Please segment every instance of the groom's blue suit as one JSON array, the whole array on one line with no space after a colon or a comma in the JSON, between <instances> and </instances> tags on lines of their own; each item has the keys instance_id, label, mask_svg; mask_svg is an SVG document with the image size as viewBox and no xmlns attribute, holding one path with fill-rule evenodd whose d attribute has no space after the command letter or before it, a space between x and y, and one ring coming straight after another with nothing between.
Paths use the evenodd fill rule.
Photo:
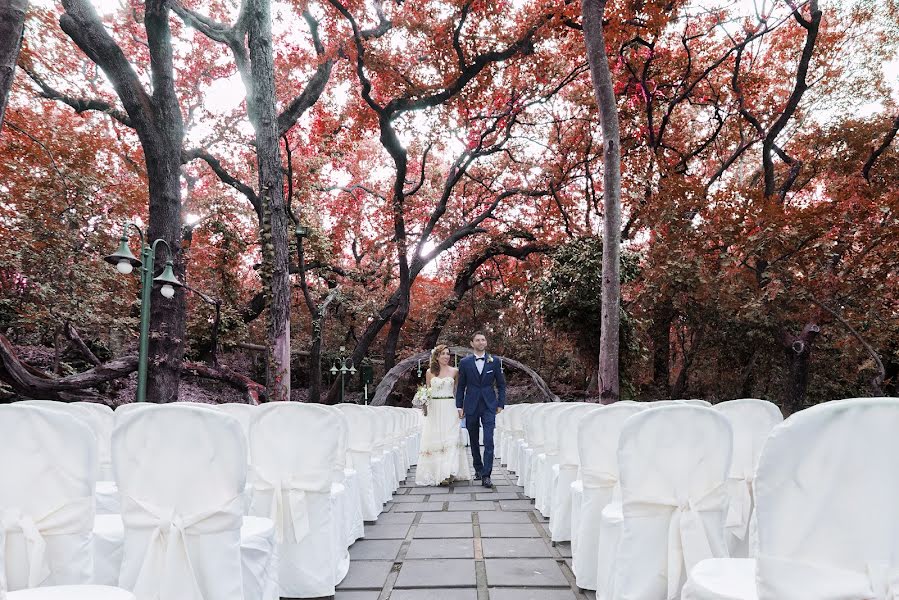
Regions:
<instances>
[{"instance_id":1,"label":"groom's blue suit","mask_svg":"<svg viewBox=\"0 0 899 600\"><path fill-rule=\"evenodd\" d=\"M484 478L491 477L494 453L494 433L497 410L505 407L506 383L500 361L489 354L485 354L481 371L474 355L469 355L460 361L456 392L456 406L464 411L469 436L474 468ZM479 444L479 424L484 426L484 453L482 462Z\"/></svg>"}]
</instances>

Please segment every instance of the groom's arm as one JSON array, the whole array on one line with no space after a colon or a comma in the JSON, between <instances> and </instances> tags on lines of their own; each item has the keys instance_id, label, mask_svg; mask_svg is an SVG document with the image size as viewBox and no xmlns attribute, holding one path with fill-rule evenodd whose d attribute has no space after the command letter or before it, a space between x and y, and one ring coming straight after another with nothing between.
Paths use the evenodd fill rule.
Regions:
<instances>
[{"instance_id":1,"label":"groom's arm","mask_svg":"<svg viewBox=\"0 0 899 600\"><path fill-rule=\"evenodd\" d=\"M496 372L496 384L498 392L498 408L503 409L505 405L506 395L506 382L502 366L502 361L500 360L499 368Z\"/></svg>"},{"instance_id":2,"label":"groom's arm","mask_svg":"<svg viewBox=\"0 0 899 600\"><path fill-rule=\"evenodd\" d=\"M458 371L458 376L455 394L456 405L457 409L462 410L466 386L466 378L464 365L460 364Z\"/></svg>"}]
</instances>

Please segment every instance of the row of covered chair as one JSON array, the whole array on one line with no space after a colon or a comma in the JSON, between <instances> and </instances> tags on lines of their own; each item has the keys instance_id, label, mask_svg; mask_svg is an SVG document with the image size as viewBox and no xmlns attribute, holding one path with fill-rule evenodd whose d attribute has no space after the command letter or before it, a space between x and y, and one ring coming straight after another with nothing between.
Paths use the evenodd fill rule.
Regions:
<instances>
[{"instance_id":1,"label":"row of covered chair","mask_svg":"<svg viewBox=\"0 0 899 600\"><path fill-rule=\"evenodd\" d=\"M619 597L610 594L616 564L647 564L634 556L619 559L624 478L621 453L626 444L621 435L634 416L648 412L661 415L634 433L630 467L639 474L630 484L644 499L645 522L678 520L678 528L696 515L680 516L679 499L692 498L686 482L701 479L700 473L709 473L713 464L723 469L720 488L697 509L701 513L723 501L727 525L720 528L720 544L688 535L684 544L672 539L657 548L641 548L650 556L671 556L673 563L693 564L694 555L676 560L684 547L713 545L710 556L748 556L752 470L765 437L782 418L775 405L761 400L748 399L722 403L711 409L706 401L621 402L608 407L579 403L523 405L504 412L500 459L516 471L527 495L535 498L535 507L550 520L549 527L553 542L571 541L572 565L579 587L597 590L598 598ZM666 581L665 598L670 590L680 590L686 571L665 568L654 582ZM636 570L634 575L622 574L624 588L640 597L640 586L627 578L641 578Z\"/></svg>"},{"instance_id":2,"label":"row of covered chair","mask_svg":"<svg viewBox=\"0 0 899 600\"><path fill-rule=\"evenodd\" d=\"M548 511L553 541L570 538L577 585L596 591L600 600L787 600L887 600L899 597L899 546L896 503L899 498L899 440L895 434L899 421L899 398L866 398L834 401L796 413L785 421L772 403L754 399L733 400L708 407L697 402L621 403L606 407L567 405L513 408L505 412L501 460L524 471L528 460L545 465L554 462L544 455L553 451L551 428L560 433L553 501L536 506ZM547 427L543 439L532 434L535 417ZM570 508L558 500L567 488Z\"/></svg>"},{"instance_id":3,"label":"row of covered chair","mask_svg":"<svg viewBox=\"0 0 899 600\"><path fill-rule=\"evenodd\" d=\"M100 405L30 401L0 408L0 426L21 432L1 449L4 465L18 465L15 470L4 468L0 484L0 508L4 515L25 515L18 520L3 519L7 539L23 539L0 557L8 577L5 588L16 590L63 583L101 583L130 590L138 600L210 598L268 600L281 596L312 597L331 595L348 570L348 547L363 535L363 521L376 519L417 456L418 411L387 407L277 403L265 405L131 404L113 411ZM34 495L68 508L78 523L70 540L57 534L59 523L39 521L47 507L33 510L27 499ZM79 483L78 495L55 479ZM46 553L34 554L34 544L46 546ZM23 454L36 457L17 462Z\"/></svg>"}]
</instances>

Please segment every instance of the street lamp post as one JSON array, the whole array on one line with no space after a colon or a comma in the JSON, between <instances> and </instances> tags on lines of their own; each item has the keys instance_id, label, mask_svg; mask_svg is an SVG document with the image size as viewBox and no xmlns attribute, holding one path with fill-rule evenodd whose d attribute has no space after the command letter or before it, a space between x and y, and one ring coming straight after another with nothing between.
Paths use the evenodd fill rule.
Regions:
<instances>
[{"instance_id":1,"label":"street lamp post","mask_svg":"<svg viewBox=\"0 0 899 600\"><path fill-rule=\"evenodd\" d=\"M339 371L340 375L341 387L340 392L340 402L344 403L345 385L345 377L347 373L353 375L357 372L350 357L345 357L345 347L341 346L339 350L340 352L340 357L336 359L330 370L331 375L335 377Z\"/></svg>"},{"instance_id":2,"label":"street lamp post","mask_svg":"<svg viewBox=\"0 0 899 600\"><path fill-rule=\"evenodd\" d=\"M114 266L123 275L129 275L135 267L140 269L141 287L140 333L139 344L138 380L136 398L136 402L144 402L146 398L146 389L148 365L149 335L149 327L152 289L154 282L161 284L160 293L165 299L171 299L175 293L175 288L182 287L182 283L178 280L173 271L172 251L164 239L157 239L151 244L146 244L144 234L140 227L132 223L127 223L124 228L119 247L115 253L103 259ZM153 278L155 255L160 244L166 247L168 259L161 274L157 277ZM128 246L129 239L127 234L129 226L138 232L141 248L141 259L136 258Z\"/></svg>"}]
</instances>

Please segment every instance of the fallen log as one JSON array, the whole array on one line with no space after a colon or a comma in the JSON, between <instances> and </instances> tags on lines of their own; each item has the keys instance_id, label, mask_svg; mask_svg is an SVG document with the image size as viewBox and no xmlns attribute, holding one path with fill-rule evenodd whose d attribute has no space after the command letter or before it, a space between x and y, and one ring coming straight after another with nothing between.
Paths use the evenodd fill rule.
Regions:
<instances>
[{"instance_id":1,"label":"fallen log","mask_svg":"<svg viewBox=\"0 0 899 600\"><path fill-rule=\"evenodd\" d=\"M79 400L102 400L95 395L84 390L110 381L127 376L137 370L138 360L137 355L130 355L99 364L89 370L65 377L55 378L25 363L18 357L12 344L6 337L0 334L0 379L8 383L17 394L30 398L57 400L67 402ZM265 387L246 376L224 367L214 367L201 363L184 362L182 366L182 373L223 382L244 392L248 403L257 404L265 397Z\"/></svg>"}]
</instances>

